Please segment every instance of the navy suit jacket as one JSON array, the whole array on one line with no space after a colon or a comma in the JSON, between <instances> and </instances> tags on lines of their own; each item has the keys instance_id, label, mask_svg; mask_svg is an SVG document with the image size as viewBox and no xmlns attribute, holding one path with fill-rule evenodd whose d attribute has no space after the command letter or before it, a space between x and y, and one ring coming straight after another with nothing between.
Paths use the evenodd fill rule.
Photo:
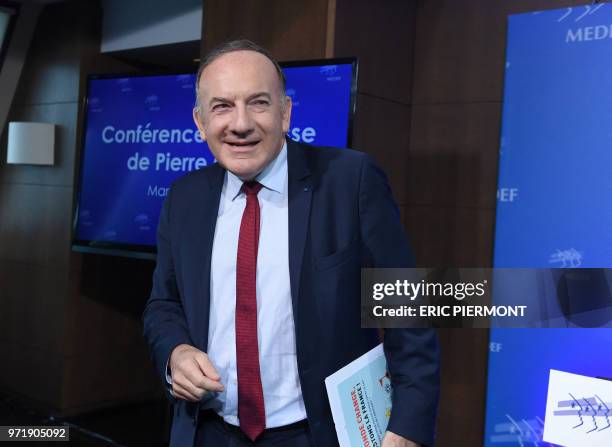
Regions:
<instances>
[{"instance_id":1,"label":"navy suit jacket","mask_svg":"<svg viewBox=\"0 0 612 447\"><path fill-rule=\"evenodd\" d=\"M346 149L314 148L288 140L289 271L296 335L297 360L302 391L312 437L317 447L337 446L337 440L324 383L325 378L378 344L379 331L360 328L360 268L365 267L413 267L413 257L385 176L364 153ZM172 349L183 342L206 352L209 322L211 251L225 169L215 164L185 176L174 183L164 203L158 229L158 254L151 295L143 315L144 333L157 369L165 382L166 365ZM389 329L384 332L384 346L393 388L393 404L388 430L424 445L433 445L434 429L439 387L438 345L433 329L413 330ZM193 446L198 419L198 404L176 399L174 403L174 414L171 432L171 446Z\"/></svg>"}]
</instances>

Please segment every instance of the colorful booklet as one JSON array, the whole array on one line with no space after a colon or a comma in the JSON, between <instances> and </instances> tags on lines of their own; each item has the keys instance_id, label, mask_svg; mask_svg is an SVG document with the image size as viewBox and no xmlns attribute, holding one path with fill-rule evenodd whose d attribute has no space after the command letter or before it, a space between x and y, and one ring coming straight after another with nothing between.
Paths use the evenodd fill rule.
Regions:
<instances>
[{"instance_id":1,"label":"colorful booklet","mask_svg":"<svg viewBox=\"0 0 612 447\"><path fill-rule=\"evenodd\" d=\"M340 447L380 447L391 413L391 404L392 388L382 344L376 347L325 379L326 386Z\"/></svg>"}]
</instances>

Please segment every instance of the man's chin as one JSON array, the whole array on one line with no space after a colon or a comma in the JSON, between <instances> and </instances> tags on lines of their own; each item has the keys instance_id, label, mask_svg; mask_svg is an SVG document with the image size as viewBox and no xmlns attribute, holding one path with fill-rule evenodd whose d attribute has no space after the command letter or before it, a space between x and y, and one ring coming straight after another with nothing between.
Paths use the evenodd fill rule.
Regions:
<instances>
[{"instance_id":1,"label":"man's chin","mask_svg":"<svg viewBox=\"0 0 612 447\"><path fill-rule=\"evenodd\" d=\"M242 180L246 181L254 179L263 169L259 164L249 163L250 162L242 163L241 161L233 160L229 163L220 163L224 168L238 177Z\"/></svg>"}]
</instances>

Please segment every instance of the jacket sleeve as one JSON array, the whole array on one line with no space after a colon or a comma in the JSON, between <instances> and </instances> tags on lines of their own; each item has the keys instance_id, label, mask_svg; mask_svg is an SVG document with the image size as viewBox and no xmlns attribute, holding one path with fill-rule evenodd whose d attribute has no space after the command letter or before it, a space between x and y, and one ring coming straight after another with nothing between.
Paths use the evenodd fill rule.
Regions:
<instances>
[{"instance_id":1,"label":"jacket sleeve","mask_svg":"<svg viewBox=\"0 0 612 447\"><path fill-rule=\"evenodd\" d=\"M434 329L385 329L383 343L393 390L391 415L387 430L408 439L426 446L434 446L435 423L439 393L439 351L437 337ZM381 268L403 268L414 267L414 258L403 228L398 211L385 175L372 161L368 156L364 156L361 173L359 200L361 235L368 267Z\"/></svg>"},{"instance_id":2,"label":"jacket sleeve","mask_svg":"<svg viewBox=\"0 0 612 447\"><path fill-rule=\"evenodd\" d=\"M176 280L172 251L171 228L170 221L171 217L172 190L170 190L161 210L157 233L157 262L153 277L152 291L143 314L143 320L144 336L148 344L152 360L168 391L170 390L166 378L167 366L171 352L177 346L182 343L193 344L190 338ZM168 396L172 399L170 392Z\"/></svg>"}]
</instances>

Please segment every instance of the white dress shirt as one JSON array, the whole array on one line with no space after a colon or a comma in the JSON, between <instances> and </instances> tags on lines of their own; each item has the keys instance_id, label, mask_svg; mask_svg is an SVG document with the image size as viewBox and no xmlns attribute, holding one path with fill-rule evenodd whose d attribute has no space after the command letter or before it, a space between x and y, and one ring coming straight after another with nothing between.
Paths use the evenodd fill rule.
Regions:
<instances>
[{"instance_id":1,"label":"white dress shirt","mask_svg":"<svg viewBox=\"0 0 612 447\"><path fill-rule=\"evenodd\" d=\"M260 371L263 390L267 428L278 427L305 419L306 415L298 373L295 334L289 272L288 219L288 187L287 146L285 142L280 154L255 179L264 186L258 195L260 210L260 229L256 281L258 339ZM202 408L212 408L230 424L239 425L235 330L236 272L237 250L241 220L246 204L246 195L241 192L242 180L228 171L225 176L221 195L212 251L210 292L211 296L207 353L213 365L220 375L224 390L220 393L212 393L208 400L202 403Z\"/></svg>"}]
</instances>

